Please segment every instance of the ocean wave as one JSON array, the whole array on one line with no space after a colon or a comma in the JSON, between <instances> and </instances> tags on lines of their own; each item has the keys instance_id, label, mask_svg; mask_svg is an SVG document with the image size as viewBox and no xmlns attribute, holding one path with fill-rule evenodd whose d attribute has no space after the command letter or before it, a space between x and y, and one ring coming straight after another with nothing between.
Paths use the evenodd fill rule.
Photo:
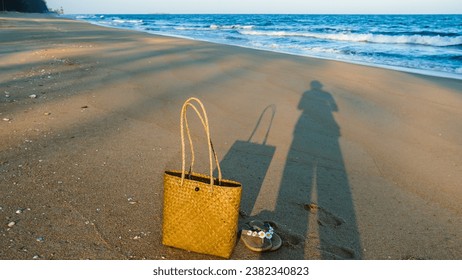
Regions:
<instances>
[{"instance_id":1,"label":"ocean wave","mask_svg":"<svg viewBox=\"0 0 462 280\"><path fill-rule=\"evenodd\" d=\"M399 31L377 31L378 34L392 36L410 36L417 35L435 37L439 36L442 37L456 37L461 35L460 33L452 32L432 31L428 31L425 30L421 31L405 31L407 32Z\"/></svg>"},{"instance_id":2,"label":"ocean wave","mask_svg":"<svg viewBox=\"0 0 462 280\"><path fill-rule=\"evenodd\" d=\"M210 28L200 27L190 27L180 26L178 27L174 27L175 30L186 31L206 31L210 30Z\"/></svg>"},{"instance_id":3,"label":"ocean wave","mask_svg":"<svg viewBox=\"0 0 462 280\"><path fill-rule=\"evenodd\" d=\"M345 52L341 50L332 48L322 47L303 47L305 48L301 48L301 50L311 53L317 53L334 54L344 54Z\"/></svg>"},{"instance_id":4,"label":"ocean wave","mask_svg":"<svg viewBox=\"0 0 462 280\"><path fill-rule=\"evenodd\" d=\"M211 24L211 25L207 27L187 26L180 26L174 27L175 30L186 31L200 31L221 30L250 30L255 26L251 25L221 25Z\"/></svg>"},{"instance_id":5,"label":"ocean wave","mask_svg":"<svg viewBox=\"0 0 462 280\"><path fill-rule=\"evenodd\" d=\"M236 29L249 30L253 28L255 27L252 25L238 25L240 24L234 25L221 25L211 24L209 28L213 30L230 29Z\"/></svg>"},{"instance_id":6,"label":"ocean wave","mask_svg":"<svg viewBox=\"0 0 462 280\"><path fill-rule=\"evenodd\" d=\"M403 35L396 36L371 34L345 34L341 33L337 34L327 34L304 32L273 31L263 31L249 30L239 31L242 35L257 36L284 37L306 37L318 39L341 41L362 42L388 44L414 44L434 46L441 47L462 45L462 36L451 37L443 36Z\"/></svg>"},{"instance_id":7,"label":"ocean wave","mask_svg":"<svg viewBox=\"0 0 462 280\"><path fill-rule=\"evenodd\" d=\"M143 23L143 20L130 20L116 19L112 19L113 22L118 23L129 23L136 24Z\"/></svg>"}]
</instances>

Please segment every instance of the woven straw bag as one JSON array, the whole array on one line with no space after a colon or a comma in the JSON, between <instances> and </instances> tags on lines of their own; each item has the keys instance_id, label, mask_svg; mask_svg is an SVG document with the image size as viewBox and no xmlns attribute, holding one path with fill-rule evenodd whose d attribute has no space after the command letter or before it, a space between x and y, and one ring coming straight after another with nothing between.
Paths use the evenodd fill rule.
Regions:
<instances>
[{"instance_id":1,"label":"woven straw bag","mask_svg":"<svg viewBox=\"0 0 462 280\"><path fill-rule=\"evenodd\" d=\"M221 170L211 141L207 115L204 107L199 99L192 97L183 104L180 122L182 150L182 171L168 170L164 172L164 191L162 241L164 245L200 253L229 258L235 246L237 235L238 219L242 187L240 183L230 180L222 179ZM194 163L194 150L188 124L187 115L187 108L192 108L197 114L206 132L209 154L209 175L199 174L192 171ZM184 133L186 129L191 151L191 164L189 172L184 171L186 158ZM218 178L213 178L213 157L217 166ZM199 111L194 103L200 105L201 111Z\"/></svg>"}]
</instances>

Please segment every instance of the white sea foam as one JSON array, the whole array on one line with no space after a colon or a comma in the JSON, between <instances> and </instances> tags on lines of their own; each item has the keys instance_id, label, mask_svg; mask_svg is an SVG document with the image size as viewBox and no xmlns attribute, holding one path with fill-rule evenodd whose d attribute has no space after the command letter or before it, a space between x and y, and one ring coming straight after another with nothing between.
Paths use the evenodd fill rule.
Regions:
<instances>
[{"instance_id":1,"label":"white sea foam","mask_svg":"<svg viewBox=\"0 0 462 280\"><path fill-rule=\"evenodd\" d=\"M184 31L208 31L209 29L210 28L196 27L190 27L180 26L178 27L174 27L175 30Z\"/></svg>"},{"instance_id":2,"label":"white sea foam","mask_svg":"<svg viewBox=\"0 0 462 280\"><path fill-rule=\"evenodd\" d=\"M250 31L244 30L239 32L244 35L257 36L284 37L306 37L319 39L340 41L363 42L389 44L414 44L435 46L440 47L462 45L462 36L453 37L433 36L411 35L412 36L402 35L397 36L374 34L361 34L343 33L333 34L321 33L299 32L277 31L256 31L252 30Z\"/></svg>"},{"instance_id":3,"label":"white sea foam","mask_svg":"<svg viewBox=\"0 0 462 280\"><path fill-rule=\"evenodd\" d=\"M116 19L111 20L116 23L129 23L136 24L143 23L143 20L128 20Z\"/></svg>"}]
</instances>

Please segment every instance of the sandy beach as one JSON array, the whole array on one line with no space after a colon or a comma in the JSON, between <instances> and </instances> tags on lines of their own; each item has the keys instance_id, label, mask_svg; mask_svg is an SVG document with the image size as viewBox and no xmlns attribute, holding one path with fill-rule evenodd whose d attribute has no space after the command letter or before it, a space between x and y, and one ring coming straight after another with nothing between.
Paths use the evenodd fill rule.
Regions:
<instances>
[{"instance_id":1,"label":"sandy beach","mask_svg":"<svg viewBox=\"0 0 462 280\"><path fill-rule=\"evenodd\" d=\"M282 248L274 252L254 253L238 241L231 259L394 259L462 259L462 80L426 76L340 62L310 58L108 28L46 15L1 13L0 21L0 259L220 259L161 245L163 184L164 170L181 168L180 112L183 101L192 96L200 98L206 106L212 137L225 178L242 182L243 188L239 225L257 219L272 221L283 240ZM201 127L192 125L193 138L197 146L197 172L207 173L209 160Z\"/></svg>"}]
</instances>

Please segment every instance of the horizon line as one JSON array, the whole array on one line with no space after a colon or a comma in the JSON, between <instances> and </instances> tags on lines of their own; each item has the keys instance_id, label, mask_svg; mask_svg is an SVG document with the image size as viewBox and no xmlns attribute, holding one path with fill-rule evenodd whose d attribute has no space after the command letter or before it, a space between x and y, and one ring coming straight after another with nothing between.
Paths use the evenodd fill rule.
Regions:
<instances>
[{"instance_id":1,"label":"horizon line","mask_svg":"<svg viewBox=\"0 0 462 280\"><path fill-rule=\"evenodd\" d=\"M115 15L119 14L142 15L154 15L158 14L163 15L215 15L219 14L224 15L461 15L462 17L462 13L227 13L223 12L215 13L206 12L200 13L177 13L165 12L143 13L137 13L133 12L123 13L108 12L110 13L98 12L90 12L86 13L80 12L82 13L64 13L65 15L84 14L111 14ZM51 10L50 13L54 13Z\"/></svg>"}]
</instances>

